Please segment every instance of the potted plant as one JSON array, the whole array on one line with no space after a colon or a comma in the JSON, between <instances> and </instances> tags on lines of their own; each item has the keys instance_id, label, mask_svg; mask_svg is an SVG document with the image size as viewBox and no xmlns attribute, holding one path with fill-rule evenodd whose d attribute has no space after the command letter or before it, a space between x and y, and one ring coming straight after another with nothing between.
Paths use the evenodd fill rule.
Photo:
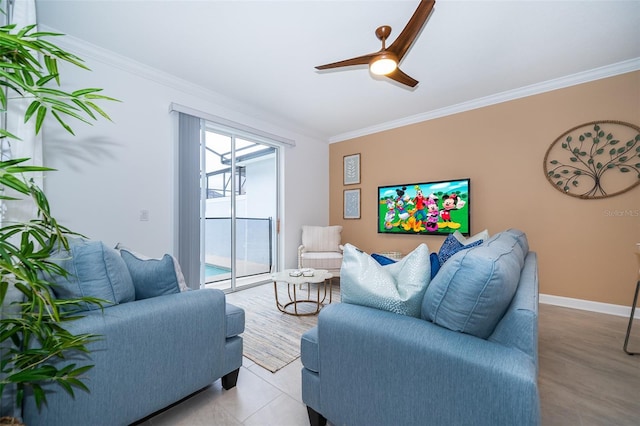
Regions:
<instances>
[{"instance_id":1,"label":"potted plant","mask_svg":"<svg viewBox=\"0 0 640 426\"><path fill-rule=\"evenodd\" d=\"M0 312L0 395L6 400L10 391L17 407L21 406L25 389L30 388L39 407L47 400L40 384L54 381L73 396L74 389L88 390L81 377L91 366L77 367L73 364L58 368L54 362L70 353L87 352L87 344L99 337L91 334L74 335L65 330L64 323L81 317L76 308L81 302L100 303L98 299L88 298L64 300L56 299L52 290L52 284L42 277L68 274L65 270L48 260L51 251L62 246L68 249L66 235L73 234L70 230L60 225L51 214L47 197L29 174L52 170L44 167L28 165L28 158L0 160L0 202L9 204L18 198L32 199L36 213L30 220L20 223L1 223L0 228L0 304L3 308ZM50 39L62 34L38 32L34 25L18 28L14 24L0 27L0 105L3 113L14 99L28 99L29 104L24 113L24 121L35 120L35 132L40 132L45 118L50 116L72 135L73 131L66 121L70 118L87 123L109 116L94 102L113 99L100 94L101 89L89 88L68 92L61 90L58 64L62 62L87 69L82 60L52 43ZM9 133L4 122L0 131L0 141L20 143L19 136Z\"/></svg>"}]
</instances>

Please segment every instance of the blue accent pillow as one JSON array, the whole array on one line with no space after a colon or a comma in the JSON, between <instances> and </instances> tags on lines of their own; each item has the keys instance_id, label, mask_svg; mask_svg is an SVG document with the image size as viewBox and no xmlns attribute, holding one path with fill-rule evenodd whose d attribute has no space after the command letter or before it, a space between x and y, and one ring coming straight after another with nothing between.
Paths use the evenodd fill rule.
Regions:
<instances>
[{"instance_id":1,"label":"blue accent pillow","mask_svg":"<svg viewBox=\"0 0 640 426\"><path fill-rule=\"evenodd\" d=\"M509 306L517 288L525 255L520 247L518 238L504 231L491 239L485 244L465 250L448 260L442 267L427 289L422 306L422 318L452 330L469 334L485 339L489 337Z\"/></svg>"},{"instance_id":2,"label":"blue accent pillow","mask_svg":"<svg viewBox=\"0 0 640 426\"><path fill-rule=\"evenodd\" d=\"M128 269L132 279L135 290L135 300L143 299L180 292L178 281L172 257L166 253L161 259L140 259L133 254L126 250L121 250L120 253Z\"/></svg>"},{"instance_id":3,"label":"blue accent pillow","mask_svg":"<svg viewBox=\"0 0 640 426\"><path fill-rule=\"evenodd\" d=\"M109 247L100 241L93 241L77 238L68 238L69 250L61 248L51 253L49 260L63 268L68 272L67 276L52 276L44 273L42 277L53 284L53 292L57 298L62 299L85 297L94 297L106 301L101 306L105 307L134 300L135 293L132 279L125 263L116 250ZM100 309L100 305L84 303L79 308L86 310Z\"/></svg>"},{"instance_id":4,"label":"blue accent pillow","mask_svg":"<svg viewBox=\"0 0 640 426\"><path fill-rule=\"evenodd\" d=\"M438 257L440 265L441 266L452 256L459 251L473 247L477 246L483 243L482 238L467 245L463 245L453 234L449 234L443 243L438 253Z\"/></svg>"},{"instance_id":5,"label":"blue accent pillow","mask_svg":"<svg viewBox=\"0 0 640 426\"><path fill-rule=\"evenodd\" d=\"M372 253L371 256L373 258L381 265L387 265L391 264L396 263L396 260L387 257L376 253Z\"/></svg>"},{"instance_id":6,"label":"blue accent pillow","mask_svg":"<svg viewBox=\"0 0 640 426\"><path fill-rule=\"evenodd\" d=\"M438 272L440 268L439 257L438 259L438 254L434 253L430 253L430 257L431 271L430 276L432 280L435 277Z\"/></svg>"}]
</instances>

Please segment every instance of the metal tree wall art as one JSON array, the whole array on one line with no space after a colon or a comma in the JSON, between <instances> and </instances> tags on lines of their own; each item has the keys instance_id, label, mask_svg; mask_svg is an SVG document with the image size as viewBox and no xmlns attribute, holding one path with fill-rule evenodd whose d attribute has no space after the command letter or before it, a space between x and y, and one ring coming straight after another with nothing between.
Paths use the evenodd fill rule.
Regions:
<instances>
[{"instance_id":1,"label":"metal tree wall art","mask_svg":"<svg viewBox=\"0 0 640 426\"><path fill-rule=\"evenodd\" d=\"M554 188L568 195L586 199L605 198L623 193L640 184L640 127L625 122L604 120L602 121L585 123L569 130L556 139L547 150L544 160L545 175Z\"/></svg>"}]
</instances>

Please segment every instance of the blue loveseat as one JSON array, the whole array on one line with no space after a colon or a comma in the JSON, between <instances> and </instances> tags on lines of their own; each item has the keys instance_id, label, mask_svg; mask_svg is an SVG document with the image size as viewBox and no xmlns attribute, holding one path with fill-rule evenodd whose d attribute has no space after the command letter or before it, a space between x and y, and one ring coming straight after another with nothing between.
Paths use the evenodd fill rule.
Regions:
<instances>
[{"instance_id":1,"label":"blue loveseat","mask_svg":"<svg viewBox=\"0 0 640 426\"><path fill-rule=\"evenodd\" d=\"M75 334L91 333L99 336L98 340L88 345L90 357L79 354L63 360L60 364L95 365L84 376L89 393L77 389L74 399L59 386L46 386L47 404L38 410L33 395L26 395L21 414L27 426L125 426L139 420L180 400L220 379L224 388L229 389L235 386L242 360L243 343L240 335L244 330L245 318L243 310L227 303L223 292L215 289L189 290L179 282L181 274L174 259L167 254L161 259L142 259L114 250L97 241L70 240L71 252L53 255L71 275L63 282L61 277L49 278L57 281L56 294L59 298L79 292L106 300L104 309L88 306L81 319L67 323L65 327Z\"/></svg>"},{"instance_id":2,"label":"blue loveseat","mask_svg":"<svg viewBox=\"0 0 640 426\"><path fill-rule=\"evenodd\" d=\"M530 252L526 236L518 230L507 230L496 235L479 246L460 251L444 263L424 294L421 319L359 305L344 303L327 306L319 314L318 325L304 334L301 341L302 373L302 398L308 409L311 425L323 425L328 420L335 425L430 425L517 426L539 425L540 417L537 379L538 367L537 342L538 291L537 258L535 252Z\"/></svg>"}]
</instances>

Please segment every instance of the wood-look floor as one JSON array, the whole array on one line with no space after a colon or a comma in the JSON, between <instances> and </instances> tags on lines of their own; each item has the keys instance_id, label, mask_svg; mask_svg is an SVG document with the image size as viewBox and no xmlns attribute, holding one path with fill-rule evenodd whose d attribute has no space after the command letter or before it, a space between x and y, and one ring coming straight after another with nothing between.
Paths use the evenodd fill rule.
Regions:
<instances>
[{"instance_id":1,"label":"wood-look floor","mask_svg":"<svg viewBox=\"0 0 640 426\"><path fill-rule=\"evenodd\" d=\"M547 426L640 426L640 355L629 356L622 349L628 322L627 318L541 304L539 308L539 384L542 413L542 425ZM640 351L640 321L636 318L629 346L630 350Z\"/></svg>"},{"instance_id":2,"label":"wood-look floor","mask_svg":"<svg viewBox=\"0 0 640 426\"><path fill-rule=\"evenodd\" d=\"M539 320L539 381L543 426L640 426L640 355L629 356L622 350L628 319L620 317L541 304ZM303 426L308 425L306 410L301 398L300 359L273 374L246 359L236 388L224 392L219 381L184 401L154 416L139 422L139 426L247 426L254 425ZM640 319L636 321L629 348L640 351Z\"/></svg>"}]
</instances>

